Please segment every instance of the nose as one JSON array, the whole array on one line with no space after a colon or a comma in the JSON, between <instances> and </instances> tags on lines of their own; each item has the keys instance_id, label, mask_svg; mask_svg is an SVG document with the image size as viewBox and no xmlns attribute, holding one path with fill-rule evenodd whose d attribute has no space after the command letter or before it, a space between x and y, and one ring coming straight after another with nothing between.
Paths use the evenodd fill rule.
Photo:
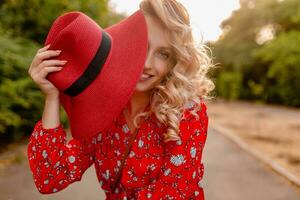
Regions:
<instances>
[{"instance_id":1,"label":"nose","mask_svg":"<svg viewBox=\"0 0 300 200\"><path fill-rule=\"evenodd\" d=\"M144 67L144 69L150 69L151 67L151 56L149 52L150 51L148 51L145 62Z\"/></svg>"}]
</instances>

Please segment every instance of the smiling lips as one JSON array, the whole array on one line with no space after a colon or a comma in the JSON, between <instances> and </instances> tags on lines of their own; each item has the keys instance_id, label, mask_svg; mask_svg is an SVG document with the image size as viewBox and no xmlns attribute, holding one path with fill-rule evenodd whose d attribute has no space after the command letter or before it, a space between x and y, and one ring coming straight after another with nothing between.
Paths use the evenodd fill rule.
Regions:
<instances>
[{"instance_id":1,"label":"smiling lips","mask_svg":"<svg viewBox=\"0 0 300 200\"><path fill-rule=\"evenodd\" d=\"M151 79L149 78L153 77L153 75L145 74L143 73L141 76L140 80L144 80L142 81L146 80Z\"/></svg>"}]
</instances>

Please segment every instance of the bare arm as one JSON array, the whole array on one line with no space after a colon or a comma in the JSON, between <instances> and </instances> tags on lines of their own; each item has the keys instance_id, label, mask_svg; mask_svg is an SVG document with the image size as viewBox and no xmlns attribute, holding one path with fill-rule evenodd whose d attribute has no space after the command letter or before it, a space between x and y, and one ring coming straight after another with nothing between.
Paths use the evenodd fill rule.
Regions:
<instances>
[{"instance_id":1,"label":"bare arm","mask_svg":"<svg viewBox=\"0 0 300 200\"><path fill-rule=\"evenodd\" d=\"M47 129L52 128L56 128L60 123L60 107L59 96L57 95L47 95L45 99L45 104L42 118L42 122L43 128Z\"/></svg>"},{"instance_id":2,"label":"bare arm","mask_svg":"<svg viewBox=\"0 0 300 200\"><path fill-rule=\"evenodd\" d=\"M51 46L48 45L40 49L39 49L34 57L30 66L28 72L33 81L37 84L45 96L46 97L45 101L45 105L43 114L42 121L43 128L55 128L60 124L59 115L60 104L59 99L59 91L50 81L45 78L50 73L56 72L61 70L63 65L67 62L66 60L48 59L55 57L59 55L61 51L59 50L47 50Z\"/></svg>"},{"instance_id":3,"label":"bare arm","mask_svg":"<svg viewBox=\"0 0 300 200\"><path fill-rule=\"evenodd\" d=\"M46 50L50 47L48 46L39 49L33 60L28 72L33 81L40 87L45 96L45 104L42 119L38 121L35 125L29 140L27 151L28 158L33 177L34 182L39 192L45 194L57 192L65 188L73 182L81 180L82 175L86 170L94 161L94 138L83 140L72 139L69 141L66 140L66 132L60 121L60 106L59 91L50 81L46 79L47 74L61 70L66 61L51 59L49 60L50 57L57 56L59 52L52 50Z\"/></svg>"}]
</instances>

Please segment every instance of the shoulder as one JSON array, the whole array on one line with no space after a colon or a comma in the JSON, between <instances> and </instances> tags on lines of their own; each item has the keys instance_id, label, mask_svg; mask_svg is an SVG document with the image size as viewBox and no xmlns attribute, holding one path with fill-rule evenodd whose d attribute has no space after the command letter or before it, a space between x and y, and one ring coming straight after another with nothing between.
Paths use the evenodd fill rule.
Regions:
<instances>
[{"instance_id":1,"label":"shoulder","mask_svg":"<svg viewBox=\"0 0 300 200\"><path fill-rule=\"evenodd\" d=\"M202 100L200 100L200 103L194 102L195 101L190 101L185 104L183 108L181 119L181 121L186 121L188 119L190 120L199 117L207 117L207 108L206 103ZM194 114L196 115L193 115Z\"/></svg>"},{"instance_id":2,"label":"shoulder","mask_svg":"<svg viewBox=\"0 0 300 200\"><path fill-rule=\"evenodd\" d=\"M206 102L201 101L198 103L191 101L186 104L183 110L179 126L180 132L182 139L187 139L191 137L194 133L201 132L205 132L206 135L208 123L207 107L205 103Z\"/></svg>"}]
</instances>

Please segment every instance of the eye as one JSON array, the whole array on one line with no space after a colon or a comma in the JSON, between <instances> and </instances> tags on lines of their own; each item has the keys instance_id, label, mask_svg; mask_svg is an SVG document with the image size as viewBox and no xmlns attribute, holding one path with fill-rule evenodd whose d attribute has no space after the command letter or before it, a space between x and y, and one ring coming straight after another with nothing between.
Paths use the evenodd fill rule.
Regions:
<instances>
[{"instance_id":1,"label":"eye","mask_svg":"<svg viewBox=\"0 0 300 200\"><path fill-rule=\"evenodd\" d=\"M164 59L168 59L170 55L169 54L169 53L164 51L160 51L158 52L160 56Z\"/></svg>"}]
</instances>

